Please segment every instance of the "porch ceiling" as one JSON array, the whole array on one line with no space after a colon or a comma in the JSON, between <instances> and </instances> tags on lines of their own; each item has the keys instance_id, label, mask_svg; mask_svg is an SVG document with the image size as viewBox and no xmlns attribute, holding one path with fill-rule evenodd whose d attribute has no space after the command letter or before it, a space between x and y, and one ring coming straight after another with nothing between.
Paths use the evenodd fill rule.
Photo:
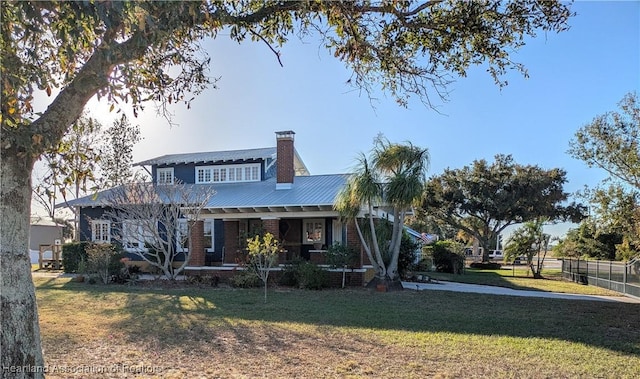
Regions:
<instances>
[{"instance_id":1,"label":"porch ceiling","mask_svg":"<svg viewBox=\"0 0 640 379\"><path fill-rule=\"evenodd\" d=\"M236 207L212 208L205 208L202 214L215 215L224 215L225 217L232 216L242 218L250 218L264 216L289 217L312 216L319 216L320 214L324 216L335 216L339 213L335 212L332 205L286 205L288 206Z\"/></svg>"}]
</instances>

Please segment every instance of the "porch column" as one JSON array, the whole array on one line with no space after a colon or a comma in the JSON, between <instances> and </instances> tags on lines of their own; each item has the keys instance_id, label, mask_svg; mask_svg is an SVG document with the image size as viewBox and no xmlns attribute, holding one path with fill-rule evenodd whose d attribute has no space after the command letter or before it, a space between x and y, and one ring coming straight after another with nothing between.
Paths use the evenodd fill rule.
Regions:
<instances>
[{"instance_id":1,"label":"porch column","mask_svg":"<svg viewBox=\"0 0 640 379\"><path fill-rule=\"evenodd\" d=\"M265 231L266 232L271 233L275 238L279 240L280 239L279 232L279 219L277 218L263 218L262 221L263 227Z\"/></svg>"},{"instance_id":2,"label":"porch column","mask_svg":"<svg viewBox=\"0 0 640 379\"><path fill-rule=\"evenodd\" d=\"M224 247L225 251L223 264L234 264L238 263L239 256L237 252L239 248L238 244L239 238L239 220L223 220L224 224Z\"/></svg>"},{"instance_id":3,"label":"porch column","mask_svg":"<svg viewBox=\"0 0 640 379\"><path fill-rule=\"evenodd\" d=\"M197 220L193 222L190 233L190 242L189 246L190 252L190 265L195 266L204 266L205 264L204 234L204 220Z\"/></svg>"}]
</instances>

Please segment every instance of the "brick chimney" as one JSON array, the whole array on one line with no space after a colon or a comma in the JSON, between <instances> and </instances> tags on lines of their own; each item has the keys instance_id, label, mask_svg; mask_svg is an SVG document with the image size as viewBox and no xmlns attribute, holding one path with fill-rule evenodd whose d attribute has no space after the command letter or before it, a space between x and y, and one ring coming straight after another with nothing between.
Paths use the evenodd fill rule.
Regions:
<instances>
[{"instance_id":1,"label":"brick chimney","mask_svg":"<svg viewBox=\"0 0 640 379\"><path fill-rule=\"evenodd\" d=\"M281 131L276 132L277 148L276 166L277 174L277 178L276 189L290 189L293 184L295 172L294 167L294 137L295 133L292 131Z\"/></svg>"}]
</instances>

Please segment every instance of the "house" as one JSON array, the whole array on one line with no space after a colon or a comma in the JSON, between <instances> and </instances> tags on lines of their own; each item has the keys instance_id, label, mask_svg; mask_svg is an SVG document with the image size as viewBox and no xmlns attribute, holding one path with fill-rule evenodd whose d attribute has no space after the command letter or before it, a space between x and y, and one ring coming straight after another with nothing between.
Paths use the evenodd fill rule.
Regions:
<instances>
[{"instance_id":1,"label":"house","mask_svg":"<svg viewBox=\"0 0 640 379\"><path fill-rule=\"evenodd\" d=\"M43 258L48 259L52 259L55 246L60 244L63 239L63 226L41 217L31 217L30 223L29 240L30 260L33 265L39 262L39 253L42 247L43 254Z\"/></svg>"},{"instance_id":2,"label":"house","mask_svg":"<svg viewBox=\"0 0 640 379\"><path fill-rule=\"evenodd\" d=\"M284 250L280 257L280 264L298 257L322 264L322 252L333 243L344 243L360 248L360 241L354 225L341 222L338 214L333 208L334 199L347 181L349 174L321 175L311 175L294 147L294 131L281 131L276 133L276 146L253 149L165 155L135 164L146 168L157 185L168 184L178 181L199 186L212 186L216 193L209 200L192 230L190 260L186 272L194 274L215 274L224 277L226 272L235 270L242 255L242 244L253 230L261 230L272 233L281 241ZM80 208L80 240L99 242L111 242L113 238L110 220L104 217L107 205L103 201L109 190L93 196L89 196L68 202L72 206ZM359 283L364 284L367 259L363 252L356 273ZM123 243L125 248L144 248ZM185 245L179 249L189 249Z\"/></svg>"}]
</instances>

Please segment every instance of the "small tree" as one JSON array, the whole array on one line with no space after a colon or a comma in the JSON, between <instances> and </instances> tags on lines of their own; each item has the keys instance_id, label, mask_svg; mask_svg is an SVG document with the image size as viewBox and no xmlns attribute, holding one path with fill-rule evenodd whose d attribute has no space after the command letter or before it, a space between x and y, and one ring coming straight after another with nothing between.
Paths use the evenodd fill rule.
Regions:
<instances>
[{"instance_id":1,"label":"small tree","mask_svg":"<svg viewBox=\"0 0 640 379\"><path fill-rule=\"evenodd\" d=\"M126 248L131 248L130 252L141 258L152 266L160 270L166 278L173 279L182 272L189 262L192 249L177 249L187 244L194 222L199 219L201 212L215 192L211 186L189 185L181 183L160 185L149 183L134 182L110 190L106 195L106 204L109 208L105 215L114 222L115 237ZM185 259L175 267L173 266L181 255ZM187 220L182 224L180 220Z\"/></svg>"},{"instance_id":2,"label":"small tree","mask_svg":"<svg viewBox=\"0 0 640 379\"><path fill-rule=\"evenodd\" d=\"M353 248L344 244L340 243L335 243L329 247L326 253L327 263L334 267L342 269L342 288L345 288L346 275L346 271L349 266L355 264L359 256L358 252Z\"/></svg>"},{"instance_id":3,"label":"small tree","mask_svg":"<svg viewBox=\"0 0 640 379\"><path fill-rule=\"evenodd\" d=\"M539 219L538 220L526 222L523 226L515 230L507 242L505 250L505 261L514 261L516 257L523 256L527 259L527 264L530 268L534 278L538 279L542 278L541 272L546 254L550 236L547 234L543 233L543 221ZM533 264L533 260L537 255L537 263ZM539 257L542 253L542 259Z\"/></svg>"},{"instance_id":4,"label":"small tree","mask_svg":"<svg viewBox=\"0 0 640 379\"><path fill-rule=\"evenodd\" d=\"M279 243L272 234L267 232L263 236L257 235L254 237L247 240L247 246L249 258L249 268L264 284L264 301L266 304L267 298L267 293L268 279L271 269L277 264L278 256L280 249Z\"/></svg>"}]
</instances>

